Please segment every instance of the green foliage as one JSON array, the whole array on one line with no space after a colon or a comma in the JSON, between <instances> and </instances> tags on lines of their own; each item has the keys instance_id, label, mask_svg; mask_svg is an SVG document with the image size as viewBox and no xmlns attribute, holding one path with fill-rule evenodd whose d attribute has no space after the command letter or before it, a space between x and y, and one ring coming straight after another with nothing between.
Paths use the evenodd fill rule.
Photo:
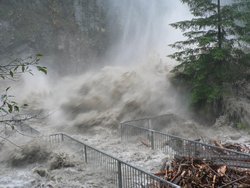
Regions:
<instances>
[{"instance_id":1,"label":"green foliage","mask_svg":"<svg viewBox=\"0 0 250 188\"><path fill-rule=\"evenodd\" d=\"M31 69L32 67L36 67L37 69L45 74L47 74L47 68L45 67L39 66L39 62L42 55L38 54L34 57L31 56L25 59L16 59L4 65L0 65L0 78L3 80L7 79L13 81L18 80L22 73L28 73L33 74ZM17 103L13 100L14 96L8 94L8 91L12 88L8 86L0 97L0 116L6 115L10 113L17 112L19 112L20 108ZM27 104L23 105L27 107Z\"/></svg>"},{"instance_id":2,"label":"green foliage","mask_svg":"<svg viewBox=\"0 0 250 188\"><path fill-rule=\"evenodd\" d=\"M12 100L9 99L13 96L9 96L8 94L8 90L11 88L9 86L5 91L5 93L1 95L1 99L2 105L0 107L0 112L4 112L5 114L14 112L18 112L19 111L19 107L18 107L16 102Z\"/></svg>"},{"instance_id":3,"label":"green foliage","mask_svg":"<svg viewBox=\"0 0 250 188\"><path fill-rule=\"evenodd\" d=\"M250 1L248 0L234 0L237 2L233 5L235 10L237 10L235 17L237 17L237 21L235 24L235 28L236 32L239 36L242 41L243 41L246 46L247 44L247 46L249 50L250 36Z\"/></svg>"},{"instance_id":4,"label":"green foliage","mask_svg":"<svg viewBox=\"0 0 250 188\"><path fill-rule=\"evenodd\" d=\"M37 66L37 69L45 74L47 74L47 68L45 67Z\"/></svg>"},{"instance_id":5,"label":"green foliage","mask_svg":"<svg viewBox=\"0 0 250 188\"><path fill-rule=\"evenodd\" d=\"M220 0L180 0L189 6L190 10L194 17L192 20L186 20L171 24L172 27L183 30L183 34L187 39L184 41L178 41L170 46L179 50L178 51L168 56L181 63L172 70L178 78L183 79L191 86L192 100L192 104L196 107L200 107L209 104L219 103L223 96L223 88L224 84L233 82L243 76L246 71L246 67L249 67L249 55L242 45L248 46L250 41L247 41L249 36L249 19L250 21L249 11L250 3L246 0L238 0L237 2L227 5L221 6ZM248 8L245 7L247 3Z\"/></svg>"},{"instance_id":6,"label":"green foliage","mask_svg":"<svg viewBox=\"0 0 250 188\"><path fill-rule=\"evenodd\" d=\"M247 129L247 125L243 124L245 123L239 122L236 124L236 128L240 130L246 130Z\"/></svg>"},{"instance_id":7,"label":"green foliage","mask_svg":"<svg viewBox=\"0 0 250 188\"><path fill-rule=\"evenodd\" d=\"M48 68L39 66L39 62L42 56L41 54L38 54L34 57L30 56L24 59L18 58L6 64L2 65L0 65L0 78L5 79L9 79L13 80L14 79L18 79L20 75L27 72L31 74L32 74L32 70L31 67L35 67L40 71L46 74L47 74L47 69Z\"/></svg>"}]
</instances>

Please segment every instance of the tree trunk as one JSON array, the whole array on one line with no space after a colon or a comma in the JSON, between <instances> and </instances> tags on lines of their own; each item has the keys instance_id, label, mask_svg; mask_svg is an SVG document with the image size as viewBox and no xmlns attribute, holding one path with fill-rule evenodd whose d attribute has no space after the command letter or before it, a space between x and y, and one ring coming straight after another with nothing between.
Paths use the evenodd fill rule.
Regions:
<instances>
[{"instance_id":1,"label":"tree trunk","mask_svg":"<svg viewBox=\"0 0 250 188\"><path fill-rule=\"evenodd\" d=\"M221 4L220 0L217 1L217 5L218 19L218 47L221 48L222 48L222 35L221 20Z\"/></svg>"}]
</instances>

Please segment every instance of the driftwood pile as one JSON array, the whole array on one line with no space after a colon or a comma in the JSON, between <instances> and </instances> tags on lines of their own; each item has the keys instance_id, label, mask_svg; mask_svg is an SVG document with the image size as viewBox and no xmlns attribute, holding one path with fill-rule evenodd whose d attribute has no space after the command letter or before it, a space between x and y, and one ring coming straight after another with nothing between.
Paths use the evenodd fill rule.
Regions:
<instances>
[{"instance_id":1,"label":"driftwood pile","mask_svg":"<svg viewBox=\"0 0 250 188\"><path fill-rule=\"evenodd\" d=\"M155 174L156 175L161 177L184 188L219 188L217 187L224 188L230 187L245 188L250 187L250 170L245 169L241 169L231 168L225 165L217 165L210 161L204 160L197 158L191 158L176 156L174 160L169 164L165 162L163 166L161 171Z\"/></svg>"},{"instance_id":2,"label":"driftwood pile","mask_svg":"<svg viewBox=\"0 0 250 188\"><path fill-rule=\"evenodd\" d=\"M243 144L235 143L222 143L219 141L213 140L212 142L214 145L223 149L228 149L240 152L246 153L250 153L250 149L247 145Z\"/></svg>"}]
</instances>

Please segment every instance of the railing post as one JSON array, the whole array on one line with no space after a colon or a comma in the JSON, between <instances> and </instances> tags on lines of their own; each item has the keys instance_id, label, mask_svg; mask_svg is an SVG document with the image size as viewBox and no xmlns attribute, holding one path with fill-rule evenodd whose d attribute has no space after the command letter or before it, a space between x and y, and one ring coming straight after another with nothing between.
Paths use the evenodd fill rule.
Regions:
<instances>
[{"instance_id":1,"label":"railing post","mask_svg":"<svg viewBox=\"0 0 250 188\"><path fill-rule=\"evenodd\" d=\"M154 151L154 131L152 130L150 130L151 136L150 135L151 139L151 147Z\"/></svg>"},{"instance_id":2,"label":"railing post","mask_svg":"<svg viewBox=\"0 0 250 188\"><path fill-rule=\"evenodd\" d=\"M118 169L118 188L122 188L122 176L121 163L120 161L116 161L119 163L117 163Z\"/></svg>"},{"instance_id":3,"label":"railing post","mask_svg":"<svg viewBox=\"0 0 250 188\"><path fill-rule=\"evenodd\" d=\"M121 142L123 142L123 131L124 133L123 129L123 125L124 124L120 123L120 132L121 138Z\"/></svg>"},{"instance_id":4,"label":"railing post","mask_svg":"<svg viewBox=\"0 0 250 188\"><path fill-rule=\"evenodd\" d=\"M64 141L64 137L62 133L61 135L61 141L63 142Z\"/></svg>"},{"instance_id":5,"label":"railing post","mask_svg":"<svg viewBox=\"0 0 250 188\"><path fill-rule=\"evenodd\" d=\"M85 161L87 164L87 147L88 146L84 145L84 153Z\"/></svg>"},{"instance_id":6,"label":"railing post","mask_svg":"<svg viewBox=\"0 0 250 188\"><path fill-rule=\"evenodd\" d=\"M148 119L148 129L152 129L152 123L151 119Z\"/></svg>"},{"instance_id":7,"label":"railing post","mask_svg":"<svg viewBox=\"0 0 250 188\"><path fill-rule=\"evenodd\" d=\"M197 148L197 143L195 143L194 150L194 156L197 157L199 151L197 150L198 146Z\"/></svg>"}]
</instances>

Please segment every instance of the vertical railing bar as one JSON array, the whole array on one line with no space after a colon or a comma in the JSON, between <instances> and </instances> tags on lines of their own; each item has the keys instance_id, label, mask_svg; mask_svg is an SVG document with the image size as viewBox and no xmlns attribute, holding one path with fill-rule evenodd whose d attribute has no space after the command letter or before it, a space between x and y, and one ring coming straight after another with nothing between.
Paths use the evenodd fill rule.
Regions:
<instances>
[{"instance_id":1,"label":"vertical railing bar","mask_svg":"<svg viewBox=\"0 0 250 188\"><path fill-rule=\"evenodd\" d=\"M85 162L88 163L87 154L87 147L88 146L84 145L84 154Z\"/></svg>"},{"instance_id":2,"label":"vertical railing bar","mask_svg":"<svg viewBox=\"0 0 250 188\"><path fill-rule=\"evenodd\" d=\"M116 178L116 183L119 188L119 181L118 177L119 179L118 172L118 161L114 160L115 161L114 170L116 173L115 172Z\"/></svg>"},{"instance_id":3,"label":"vertical railing bar","mask_svg":"<svg viewBox=\"0 0 250 188\"><path fill-rule=\"evenodd\" d=\"M130 187L130 167L126 165L127 169L127 187Z\"/></svg>"},{"instance_id":4,"label":"vertical railing bar","mask_svg":"<svg viewBox=\"0 0 250 188\"><path fill-rule=\"evenodd\" d=\"M134 169L130 167L131 169L131 187L133 187L134 183Z\"/></svg>"},{"instance_id":5,"label":"vertical railing bar","mask_svg":"<svg viewBox=\"0 0 250 188\"><path fill-rule=\"evenodd\" d=\"M125 181L126 183L125 184L126 188L128 187L129 183L128 169L128 166L125 164L124 163L125 173L123 176L125 177Z\"/></svg>"},{"instance_id":6,"label":"vertical railing bar","mask_svg":"<svg viewBox=\"0 0 250 188\"><path fill-rule=\"evenodd\" d=\"M154 149L154 132L155 131L151 130L151 149L155 150Z\"/></svg>"},{"instance_id":7,"label":"vertical railing bar","mask_svg":"<svg viewBox=\"0 0 250 188\"><path fill-rule=\"evenodd\" d=\"M132 188L133 185L133 171L131 170L134 170L130 167L129 166L130 172L129 171L130 175L130 184Z\"/></svg>"}]
</instances>

